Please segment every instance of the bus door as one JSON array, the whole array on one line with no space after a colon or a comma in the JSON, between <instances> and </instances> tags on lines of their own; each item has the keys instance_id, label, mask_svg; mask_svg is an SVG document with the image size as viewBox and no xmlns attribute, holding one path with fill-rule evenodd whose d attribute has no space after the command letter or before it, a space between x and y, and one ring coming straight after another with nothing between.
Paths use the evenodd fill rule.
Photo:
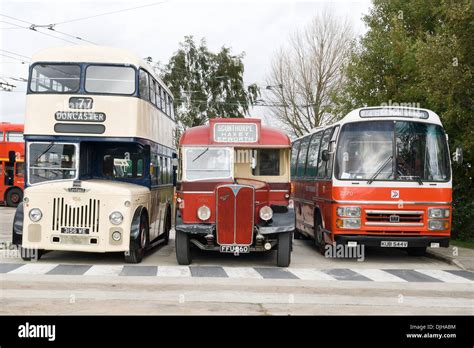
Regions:
<instances>
[{"instance_id":1,"label":"bus door","mask_svg":"<svg viewBox=\"0 0 474 348\"><path fill-rule=\"evenodd\" d=\"M295 206L296 224L297 228L306 231L308 230L304 223L303 212L305 205L302 199L305 188L305 183L304 179L306 163L307 153L310 139L311 138L307 136L301 140L297 161L296 171L294 183L295 187L294 188L294 196L298 198L295 202Z\"/></svg>"},{"instance_id":2,"label":"bus door","mask_svg":"<svg viewBox=\"0 0 474 348\"><path fill-rule=\"evenodd\" d=\"M5 179L4 162L2 161L0 161L0 201L3 201L4 199L4 193L6 189L5 183Z\"/></svg>"},{"instance_id":3,"label":"bus door","mask_svg":"<svg viewBox=\"0 0 474 348\"><path fill-rule=\"evenodd\" d=\"M331 176L332 178L332 171L333 155L331 149L333 143L332 138L334 127L327 128L323 134L322 132L317 164L316 177L316 188L315 196L318 208L321 214L322 226L326 228L330 225L331 214L332 187ZM312 224L315 220L314 216L312 218Z\"/></svg>"},{"instance_id":4,"label":"bus door","mask_svg":"<svg viewBox=\"0 0 474 348\"><path fill-rule=\"evenodd\" d=\"M303 209L303 222L307 227L310 234L314 234L314 212L319 206L320 201L317 199L318 193L317 191L318 187L318 183L316 179L318 164L318 158L321 140L323 133L322 131L312 134L309 145L306 163L305 180L305 186L302 193L302 196L305 207Z\"/></svg>"},{"instance_id":5,"label":"bus door","mask_svg":"<svg viewBox=\"0 0 474 348\"><path fill-rule=\"evenodd\" d=\"M25 163L23 162L16 161L14 164L14 181L13 185L16 186L20 186L20 187L24 185L24 179L25 167Z\"/></svg>"}]
</instances>

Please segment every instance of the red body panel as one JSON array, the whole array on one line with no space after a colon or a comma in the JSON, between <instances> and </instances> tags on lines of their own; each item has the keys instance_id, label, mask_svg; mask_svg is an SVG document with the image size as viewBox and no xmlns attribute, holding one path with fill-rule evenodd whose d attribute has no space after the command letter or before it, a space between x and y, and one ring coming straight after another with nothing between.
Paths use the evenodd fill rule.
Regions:
<instances>
[{"instance_id":1,"label":"red body panel","mask_svg":"<svg viewBox=\"0 0 474 348\"><path fill-rule=\"evenodd\" d=\"M23 190L24 188L24 175L17 175L17 165L24 162L25 147L24 142L10 142L6 141L7 137L7 132L23 132L24 127L20 124L0 123L0 201L6 200L6 195L8 190L13 187L17 187ZM9 162L9 155L10 151L14 151L17 163Z\"/></svg>"},{"instance_id":2,"label":"red body panel","mask_svg":"<svg viewBox=\"0 0 474 348\"><path fill-rule=\"evenodd\" d=\"M217 222L216 226L217 230L217 242L222 245L229 244L234 244L235 222L235 205L236 201L232 189L228 186L222 186L217 189L216 195L217 199Z\"/></svg>"},{"instance_id":3,"label":"red body panel","mask_svg":"<svg viewBox=\"0 0 474 348\"><path fill-rule=\"evenodd\" d=\"M254 189L250 187L235 185L221 186L216 189L217 201L217 240L218 244L223 245L237 244L242 245L251 245L253 237L253 225L254 221L253 217L254 205Z\"/></svg>"},{"instance_id":4,"label":"red body panel","mask_svg":"<svg viewBox=\"0 0 474 348\"><path fill-rule=\"evenodd\" d=\"M395 186L385 187L356 187L352 186L340 187L332 187L332 182L327 180L321 181L298 181L293 182L295 188L294 190L296 221L296 227L312 235L315 222L315 213L318 209L321 213L324 228L332 232L331 237L338 234L377 235L406 235L429 236L450 236L450 229L442 231L434 231L428 230L428 208L437 207L451 209L452 195L452 189L426 185L418 187L399 187ZM367 210L391 210L407 212L409 211L420 212L420 221L424 224L421 226L372 226L367 224L368 220ZM341 229L336 226L336 210L338 206L361 206L361 229ZM398 198L392 198L392 191L397 191ZM449 220L451 225L452 211ZM326 242L333 242L329 238Z\"/></svg>"},{"instance_id":5,"label":"red body panel","mask_svg":"<svg viewBox=\"0 0 474 348\"><path fill-rule=\"evenodd\" d=\"M254 209L254 192L253 188L247 187L241 187L238 192L236 196L236 227L235 244L244 245L250 245L253 239ZM219 235L219 228L218 233Z\"/></svg>"}]
</instances>

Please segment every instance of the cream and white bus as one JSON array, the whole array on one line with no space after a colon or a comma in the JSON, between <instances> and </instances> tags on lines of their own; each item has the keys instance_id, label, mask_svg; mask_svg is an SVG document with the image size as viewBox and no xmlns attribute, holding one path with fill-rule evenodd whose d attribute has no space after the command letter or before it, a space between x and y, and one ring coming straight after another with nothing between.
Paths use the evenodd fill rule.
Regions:
<instances>
[{"instance_id":1,"label":"cream and white bus","mask_svg":"<svg viewBox=\"0 0 474 348\"><path fill-rule=\"evenodd\" d=\"M114 48L94 46L71 46L44 50L33 57L29 76L25 125L26 157L25 199L16 212L13 229L13 244L20 245L23 259L39 258L44 251L54 250L93 252L124 252L126 262L137 263L141 261L146 250L159 244L168 242L173 208L174 178L173 160L176 156L173 138L176 124L173 111L173 99L171 93L149 65L130 52Z\"/></svg>"}]
</instances>

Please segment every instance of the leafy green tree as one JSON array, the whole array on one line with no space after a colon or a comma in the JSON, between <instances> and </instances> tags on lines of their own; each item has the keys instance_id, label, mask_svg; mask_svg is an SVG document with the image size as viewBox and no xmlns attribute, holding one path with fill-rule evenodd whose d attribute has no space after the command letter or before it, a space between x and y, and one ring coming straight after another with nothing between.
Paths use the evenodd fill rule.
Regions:
<instances>
[{"instance_id":1,"label":"leafy green tree","mask_svg":"<svg viewBox=\"0 0 474 348\"><path fill-rule=\"evenodd\" d=\"M240 118L249 113L249 107L259 94L259 89L255 84L245 87L243 81L244 65L242 61L244 54L232 55L230 48L222 47L218 53L214 53L209 50L204 39L197 45L192 36L187 36L176 53L171 58L169 62L162 70L162 77L165 83L170 87L175 99L175 106L177 118L181 131L187 128L204 124L211 118L218 117L229 118L233 117Z\"/></svg>"},{"instance_id":2,"label":"leafy green tree","mask_svg":"<svg viewBox=\"0 0 474 348\"><path fill-rule=\"evenodd\" d=\"M474 186L472 185L474 156L473 79L474 57L471 50L474 45L474 6L471 0L450 1L446 0L373 0L373 6L368 14L363 19L369 29L355 45L349 62L345 68L347 82L342 98L338 99L340 113L346 112L354 108L391 102L404 103L429 108L439 114L449 137L449 143L452 150L459 145L463 148L465 162L461 165L453 164L454 196L453 233L456 238L474 240Z\"/></svg>"}]
</instances>

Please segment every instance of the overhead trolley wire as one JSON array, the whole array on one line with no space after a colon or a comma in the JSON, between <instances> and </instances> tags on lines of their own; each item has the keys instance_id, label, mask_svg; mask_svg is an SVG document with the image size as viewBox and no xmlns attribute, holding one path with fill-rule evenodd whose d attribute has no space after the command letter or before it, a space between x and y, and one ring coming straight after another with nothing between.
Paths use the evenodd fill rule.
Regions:
<instances>
[{"instance_id":1,"label":"overhead trolley wire","mask_svg":"<svg viewBox=\"0 0 474 348\"><path fill-rule=\"evenodd\" d=\"M74 42L69 40L56 36L40 31L39 32L36 28L29 26L31 27L27 27L23 26L17 24L4 21L2 22L21 28L28 30L31 30L40 34L41 34L54 38L64 41L69 42L67 43L77 44ZM0 16L3 16L1 13Z\"/></svg>"},{"instance_id":2,"label":"overhead trolley wire","mask_svg":"<svg viewBox=\"0 0 474 348\"><path fill-rule=\"evenodd\" d=\"M34 31L41 34L61 40L69 43L76 44L75 42L53 35L46 33L37 29L46 29L51 31L56 32L61 35L63 35L94 44L94 42L84 39L78 36L72 35L61 31L57 31L54 27L54 24L44 25L37 25L33 23L14 17L6 15L0 13L0 16L12 19L30 25L28 26L23 26L15 23L4 21L0 21L2 22L16 27Z\"/></svg>"},{"instance_id":3,"label":"overhead trolley wire","mask_svg":"<svg viewBox=\"0 0 474 348\"><path fill-rule=\"evenodd\" d=\"M123 12L130 11L143 8L154 6L168 2L166 1L159 1L161 2L157 2L145 5L120 10L112 11L95 15L77 18L64 21L60 22L53 23L54 25L58 25L75 22L94 18Z\"/></svg>"}]
</instances>

